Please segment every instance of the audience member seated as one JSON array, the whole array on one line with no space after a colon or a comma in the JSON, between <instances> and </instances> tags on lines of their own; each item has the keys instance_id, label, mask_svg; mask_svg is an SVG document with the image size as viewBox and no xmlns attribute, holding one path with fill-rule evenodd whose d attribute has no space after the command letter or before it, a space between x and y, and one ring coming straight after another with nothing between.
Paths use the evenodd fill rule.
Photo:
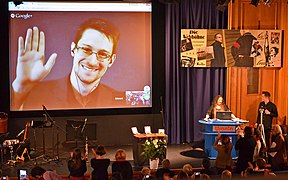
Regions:
<instances>
[{"instance_id":1,"label":"audience member seated","mask_svg":"<svg viewBox=\"0 0 288 180\"><path fill-rule=\"evenodd\" d=\"M126 160L126 154L125 150L121 149L118 149L116 152L115 157L116 161L112 163L112 173L117 172L119 172L122 176L124 180L132 180L133 173L131 164L127 161Z\"/></svg>"},{"instance_id":2,"label":"audience member seated","mask_svg":"<svg viewBox=\"0 0 288 180\"><path fill-rule=\"evenodd\" d=\"M230 140L229 136L225 135L220 135L220 133L218 130L218 139L217 137L214 144L214 148L217 152L217 155L215 163L215 167L217 168L219 174L223 173L221 172L223 171L227 169L227 170L231 170L232 163L233 163L231 152L233 147L233 145L230 141Z\"/></svg>"},{"instance_id":3,"label":"audience member seated","mask_svg":"<svg viewBox=\"0 0 288 180\"><path fill-rule=\"evenodd\" d=\"M141 177L140 175L139 180L153 179L153 177L151 175L151 170L147 167L143 167L141 171Z\"/></svg>"},{"instance_id":4,"label":"audience member seated","mask_svg":"<svg viewBox=\"0 0 288 180\"><path fill-rule=\"evenodd\" d=\"M180 173L177 174L177 178L175 179L180 180L189 180L189 178L187 174L182 170L178 172Z\"/></svg>"},{"instance_id":5,"label":"audience member seated","mask_svg":"<svg viewBox=\"0 0 288 180\"><path fill-rule=\"evenodd\" d=\"M232 173L228 170L224 170L221 174L221 179L232 179Z\"/></svg>"},{"instance_id":6,"label":"audience member seated","mask_svg":"<svg viewBox=\"0 0 288 180\"><path fill-rule=\"evenodd\" d=\"M273 125L271 131L272 135L275 136L275 141L271 143L270 148L267 149L267 151L271 156L271 170L274 171L283 170L286 168L287 158L285 141L283 136L282 133L281 127L277 124L275 125Z\"/></svg>"},{"instance_id":7,"label":"audience member seated","mask_svg":"<svg viewBox=\"0 0 288 180\"><path fill-rule=\"evenodd\" d=\"M81 150L77 148L72 152L71 153L71 157L69 161L68 159L68 168L70 173L69 176L70 180L85 180L85 179L84 175L87 170L86 164L86 160L81 155Z\"/></svg>"},{"instance_id":8,"label":"audience member seated","mask_svg":"<svg viewBox=\"0 0 288 180\"><path fill-rule=\"evenodd\" d=\"M250 166L245 170L244 174L240 175L243 177L249 177L260 176L264 176L268 169L266 169L266 160L264 158L260 158L256 160L256 164L254 169L252 164L248 165Z\"/></svg>"},{"instance_id":9,"label":"audience member seated","mask_svg":"<svg viewBox=\"0 0 288 180\"><path fill-rule=\"evenodd\" d=\"M209 175L205 174L200 174L200 179L205 179L210 180L211 179Z\"/></svg>"},{"instance_id":10,"label":"audience member seated","mask_svg":"<svg viewBox=\"0 0 288 180\"><path fill-rule=\"evenodd\" d=\"M93 168L92 175L92 180L108 180L108 172L107 170L110 164L110 159L104 158L104 156L106 153L105 149L103 146L99 145L96 149L96 152L92 147L92 153L94 154L94 158L91 159L91 167Z\"/></svg>"},{"instance_id":11,"label":"audience member seated","mask_svg":"<svg viewBox=\"0 0 288 180\"><path fill-rule=\"evenodd\" d=\"M282 134L284 138L286 147L286 153L288 156L288 139L287 130L287 126L286 125L282 125L281 127L282 131Z\"/></svg>"},{"instance_id":12,"label":"audience member seated","mask_svg":"<svg viewBox=\"0 0 288 180\"><path fill-rule=\"evenodd\" d=\"M30 173L33 178L41 180L60 180L62 179L60 175L56 174L56 172L52 171L46 170L39 166L36 166L31 169L31 173Z\"/></svg>"},{"instance_id":13,"label":"audience member seated","mask_svg":"<svg viewBox=\"0 0 288 180\"><path fill-rule=\"evenodd\" d=\"M162 178L163 178L163 176L168 174L170 178L173 178L175 174L174 173L174 172L170 170L170 161L168 159L164 159L162 162L162 168L157 169L156 173L155 174L155 175L157 179Z\"/></svg>"},{"instance_id":14,"label":"audience member seated","mask_svg":"<svg viewBox=\"0 0 288 180\"><path fill-rule=\"evenodd\" d=\"M188 164L186 164L184 165L182 170L187 174L190 179L192 178L193 174L194 174L192 165Z\"/></svg>"},{"instance_id":15,"label":"audience member seated","mask_svg":"<svg viewBox=\"0 0 288 180\"><path fill-rule=\"evenodd\" d=\"M256 144L256 141L254 137L253 136L253 131L252 127L248 126L247 125L244 129L244 136L243 138L241 134L243 133L242 131L238 131L238 138L239 138L236 142L235 146L235 150L239 150L239 153L236 165L236 170L238 174L242 173L246 170L249 165L248 163L250 162L251 164L253 161L253 157Z\"/></svg>"},{"instance_id":16,"label":"audience member seated","mask_svg":"<svg viewBox=\"0 0 288 180\"><path fill-rule=\"evenodd\" d=\"M218 175L218 172L216 168L214 167L210 167L211 165L210 160L208 158L204 158L202 161L202 167L203 169L201 170L201 174L206 174L210 176L217 175Z\"/></svg>"}]
</instances>

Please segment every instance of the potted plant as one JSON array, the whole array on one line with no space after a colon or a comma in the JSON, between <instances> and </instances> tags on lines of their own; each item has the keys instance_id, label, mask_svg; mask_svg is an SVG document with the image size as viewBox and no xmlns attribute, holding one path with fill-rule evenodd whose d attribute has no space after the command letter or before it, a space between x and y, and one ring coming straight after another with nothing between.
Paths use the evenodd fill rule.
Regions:
<instances>
[{"instance_id":1,"label":"potted plant","mask_svg":"<svg viewBox=\"0 0 288 180\"><path fill-rule=\"evenodd\" d=\"M158 169L159 159L163 160L166 156L166 152L167 144L166 140L162 139L154 138L148 138L143 145L144 147L144 151L140 154L143 155L148 159L149 159L150 163L150 169Z\"/></svg>"}]
</instances>

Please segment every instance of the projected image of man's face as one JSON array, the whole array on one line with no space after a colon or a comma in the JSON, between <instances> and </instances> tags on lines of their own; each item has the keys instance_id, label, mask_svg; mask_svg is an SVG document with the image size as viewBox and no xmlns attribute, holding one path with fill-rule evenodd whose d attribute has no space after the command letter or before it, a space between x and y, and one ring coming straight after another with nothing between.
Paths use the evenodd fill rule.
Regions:
<instances>
[{"instance_id":1,"label":"projected image of man's face","mask_svg":"<svg viewBox=\"0 0 288 180\"><path fill-rule=\"evenodd\" d=\"M90 29L84 30L84 32L76 47L73 64L73 69L77 77L85 84L89 84L101 79L101 78L105 73L110 66L112 65L115 58L116 57L112 56L113 43L108 37L96 30Z\"/></svg>"}]
</instances>

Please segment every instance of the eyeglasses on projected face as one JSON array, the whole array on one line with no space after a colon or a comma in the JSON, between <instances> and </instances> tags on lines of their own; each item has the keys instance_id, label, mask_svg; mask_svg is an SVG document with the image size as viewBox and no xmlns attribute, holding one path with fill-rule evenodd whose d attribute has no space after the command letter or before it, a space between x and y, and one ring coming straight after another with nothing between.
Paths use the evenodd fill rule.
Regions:
<instances>
[{"instance_id":1,"label":"eyeglasses on projected face","mask_svg":"<svg viewBox=\"0 0 288 180\"><path fill-rule=\"evenodd\" d=\"M98 61L103 62L109 59L113 55L110 55L107 51L103 50L100 50L96 52L92 50L93 49L87 47L77 46L76 48L78 53L80 53L78 54L84 57L88 57L92 55L93 54L95 54Z\"/></svg>"}]
</instances>

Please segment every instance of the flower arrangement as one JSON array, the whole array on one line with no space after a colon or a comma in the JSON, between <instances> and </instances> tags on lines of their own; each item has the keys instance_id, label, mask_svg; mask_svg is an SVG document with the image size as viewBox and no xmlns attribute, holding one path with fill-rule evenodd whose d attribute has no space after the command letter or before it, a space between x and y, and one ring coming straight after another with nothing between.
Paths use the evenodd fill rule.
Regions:
<instances>
[{"instance_id":1,"label":"flower arrangement","mask_svg":"<svg viewBox=\"0 0 288 180\"><path fill-rule=\"evenodd\" d=\"M140 154L143 155L147 158L153 160L157 158L162 159L164 159L166 156L166 152L167 144L166 140L159 139L155 138L150 138L146 140L144 144L143 143L144 148L143 152Z\"/></svg>"}]
</instances>

